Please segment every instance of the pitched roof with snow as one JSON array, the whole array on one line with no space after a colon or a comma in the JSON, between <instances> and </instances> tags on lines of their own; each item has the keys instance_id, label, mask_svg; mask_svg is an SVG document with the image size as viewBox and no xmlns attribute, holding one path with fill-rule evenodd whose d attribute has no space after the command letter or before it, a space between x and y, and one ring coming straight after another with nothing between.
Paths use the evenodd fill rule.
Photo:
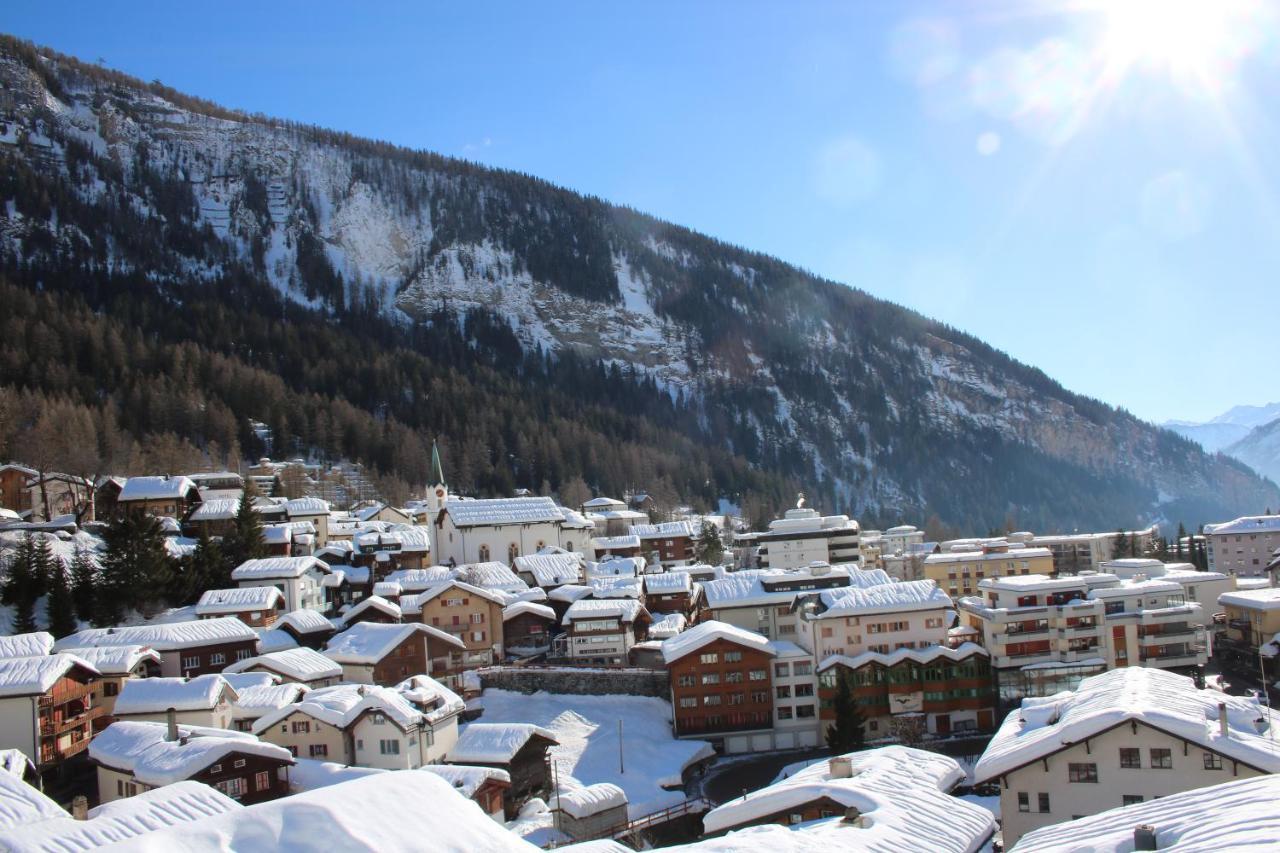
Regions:
<instances>
[{"instance_id":1,"label":"pitched roof with snow","mask_svg":"<svg viewBox=\"0 0 1280 853\"><path fill-rule=\"evenodd\" d=\"M529 614L554 621L556 617L553 609L546 605L525 601L519 601L507 606L503 610L503 618L504 622L521 615Z\"/></svg>"},{"instance_id":2,"label":"pitched roof with snow","mask_svg":"<svg viewBox=\"0 0 1280 853\"><path fill-rule=\"evenodd\" d=\"M668 613L657 617L649 627L648 634L651 640L663 641L675 636L685 630L687 626L687 619L682 613Z\"/></svg>"},{"instance_id":3,"label":"pitched roof with snow","mask_svg":"<svg viewBox=\"0 0 1280 853\"><path fill-rule=\"evenodd\" d=\"M306 685L293 682L279 684L265 684L242 688L237 693L237 699L232 710L232 719L257 719L264 715L299 701L310 689Z\"/></svg>"},{"instance_id":4,"label":"pitched roof with snow","mask_svg":"<svg viewBox=\"0 0 1280 853\"><path fill-rule=\"evenodd\" d=\"M692 590L692 576L687 572L667 572L659 574L649 574L644 576L643 580L646 593L650 595L657 594L670 594L687 593Z\"/></svg>"},{"instance_id":5,"label":"pitched roof with snow","mask_svg":"<svg viewBox=\"0 0 1280 853\"><path fill-rule=\"evenodd\" d=\"M121 688L114 709L114 714L119 715L164 713L169 707L179 711L209 710L215 708L224 698L234 702L238 694L221 675L207 674L193 678L175 677L164 677L127 679Z\"/></svg>"},{"instance_id":6,"label":"pitched roof with snow","mask_svg":"<svg viewBox=\"0 0 1280 853\"><path fill-rule=\"evenodd\" d=\"M407 607L403 609L420 611L423 604L451 591L456 591L464 593L468 596L474 595L504 606L506 601L500 591L481 588L459 580L451 580L433 585L412 598L413 608Z\"/></svg>"},{"instance_id":7,"label":"pitched roof with snow","mask_svg":"<svg viewBox=\"0 0 1280 853\"><path fill-rule=\"evenodd\" d=\"M457 742L448 755L448 763L477 764L508 764L531 738L536 736L548 739L554 746L559 743L552 732L536 725L524 723L471 723L464 727Z\"/></svg>"},{"instance_id":8,"label":"pitched roof with snow","mask_svg":"<svg viewBox=\"0 0 1280 853\"><path fill-rule=\"evenodd\" d=\"M638 549L640 545L640 537L636 535L624 535L626 536L596 537L591 540L592 548L598 551L619 550Z\"/></svg>"},{"instance_id":9,"label":"pitched roof with snow","mask_svg":"<svg viewBox=\"0 0 1280 853\"><path fill-rule=\"evenodd\" d=\"M900 648L888 653L866 652L853 656L836 655L825 658L818 666L819 673L837 665L856 669L873 662L884 666L893 666L907 660L924 665L942 658L952 661L960 661L976 655L988 657L989 653L984 647L972 642L965 642L954 648L937 645L921 649Z\"/></svg>"},{"instance_id":10,"label":"pitched roof with snow","mask_svg":"<svg viewBox=\"0 0 1280 853\"><path fill-rule=\"evenodd\" d=\"M67 817L67 812L40 791L22 781L21 777L3 771L0 775L0 827L6 834L17 827L45 820Z\"/></svg>"},{"instance_id":11,"label":"pitched roof with snow","mask_svg":"<svg viewBox=\"0 0 1280 853\"><path fill-rule=\"evenodd\" d=\"M1280 776L1264 775L1156 797L1147 801L1043 827L1023 835L1012 851L1018 853L1125 853L1134 850L1134 828L1143 825L1152 826L1156 833L1156 849L1176 853L1219 851L1273 850L1280 835L1280 812L1274 805L1280 797Z\"/></svg>"},{"instance_id":12,"label":"pitched roof with snow","mask_svg":"<svg viewBox=\"0 0 1280 853\"><path fill-rule=\"evenodd\" d=\"M204 501L189 517L189 522L199 522L225 520L233 519L239 512L240 498L217 498Z\"/></svg>"},{"instance_id":13,"label":"pitched roof with snow","mask_svg":"<svg viewBox=\"0 0 1280 853\"><path fill-rule=\"evenodd\" d=\"M89 752L94 761L112 768L130 773L142 783L153 786L169 785L185 780L232 754L243 754L278 760L291 765L294 759L288 749L260 741L252 734L204 727L178 726L180 740L170 741L166 739L167 727L165 723L151 722L116 721L90 742Z\"/></svg>"},{"instance_id":14,"label":"pitched roof with snow","mask_svg":"<svg viewBox=\"0 0 1280 853\"><path fill-rule=\"evenodd\" d=\"M641 578L633 577L604 577L600 578L592 578L589 583L595 598L625 598L640 599L643 595L643 583Z\"/></svg>"},{"instance_id":15,"label":"pitched roof with snow","mask_svg":"<svg viewBox=\"0 0 1280 853\"><path fill-rule=\"evenodd\" d=\"M307 682L342 676L341 666L328 657L308 647L298 647L290 649L268 653L236 662L226 668L225 673L241 673L259 669L264 669L301 682Z\"/></svg>"},{"instance_id":16,"label":"pitched roof with snow","mask_svg":"<svg viewBox=\"0 0 1280 853\"><path fill-rule=\"evenodd\" d=\"M773 656L775 651L767 638L757 633L720 621L710 620L689 629L663 642L662 651L665 663L670 664L716 641L725 641L752 649Z\"/></svg>"},{"instance_id":17,"label":"pitched roof with snow","mask_svg":"<svg viewBox=\"0 0 1280 853\"><path fill-rule=\"evenodd\" d=\"M583 819L614 808L627 808L629 799L623 789L613 783L597 783L590 785L567 788L561 788L558 794L552 797L549 805L553 808L557 808L577 819Z\"/></svg>"},{"instance_id":18,"label":"pitched roof with snow","mask_svg":"<svg viewBox=\"0 0 1280 853\"><path fill-rule=\"evenodd\" d=\"M220 618L124 627L86 629L58 640L54 647L56 651L79 646L103 646L146 645L160 652L210 645L252 640L257 641L258 634L236 617L218 617Z\"/></svg>"},{"instance_id":19,"label":"pitched roof with snow","mask_svg":"<svg viewBox=\"0 0 1280 853\"><path fill-rule=\"evenodd\" d=\"M443 779L464 796L471 798L487 782L491 780L503 786L509 786L511 781L509 772L499 768L479 766L434 764L420 766L419 770L431 773Z\"/></svg>"},{"instance_id":20,"label":"pitched roof with snow","mask_svg":"<svg viewBox=\"0 0 1280 853\"><path fill-rule=\"evenodd\" d=\"M7 636L0 636L0 658L21 657L47 655L52 651L54 644L54 636L47 632L32 632Z\"/></svg>"},{"instance_id":21,"label":"pitched roof with snow","mask_svg":"<svg viewBox=\"0 0 1280 853\"><path fill-rule=\"evenodd\" d=\"M460 572L456 569L445 566L435 566L423 569L404 569L393 571L386 576L385 581L399 583L404 592L419 592L459 577Z\"/></svg>"},{"instance_id":22,"label":"pitched roof with snow","mask_svg":"<svg viewBox=\"0 0 1280 853\"><path fill-rule=\"evenodd\" d=\"M519 593L529 588L528 584L517 575L504 563L492 561L462 565L460 568L464 582L483 589Z\"/></svg>"},{"instance_id":23,"label":"pitched roof with snow","mask_svg":"<svg viewBox=\"0 0 1280 853\"><path fill-rule=\"evenodd\" d=\"M140 645L122 645L124 646L86 647L76 647L63 649L64 653L71 654L85 660L105 676L123 676L131 674L136 667L145 661L150 661L158 665L161 659L159 653L148 647Z\"/></svg>"},{"instance_id":24,"label":"pitched roof with snow","mask_svg":"<svg viewBox=\"0 0 1280 853\"><path fill-rule=\"evenodd\" d=\"M282 592L274 586L252 587L209 590L204 592L195 606L196 615L240 613L246 611L265 611L275 609L284 605L284 597Z\"/></svg>"},{"instance_id":25,"label":"pitched roof with snow","mask_svg":"<svg viewBox=\"0 0 1280 853\"><path fill-rule=\"evenodd\" d=\"M694 521L676 521L656 524L648 524L634 525L630 527L630 533L642 540L649 539L691 537L697 537L701 530L701 523Z\"/></svg>"},{"instance_id":26,"label":"pitched roof with snow","mask_svg":"<svg viewBox=\"0 0 1280 853\"><path fill-rule=\"evenodd\" d=\"M332 509L328 501L315 497L302 497L289 500L286 504L286 512L290 517L299 516L328 515Z\"/></svg>"},{"instance_id":27,"label":"pitched roof with snow","mask_svg":"<svg viewBox=\"0 0 1280 853\"><path fill-rule=\"evenodd\" d=\"M404 694L395 689L372 685L341 684L309 691L300 701L263 715L254 723L253 732L260 733L293 714L300 712L337 728L346 728L367 712L381 713L404 731L419 725L426 719L424 713L415 708Z\"/></svg>"},{"instance_id":28,"label":"pitched roof with snow","mask_svg":"<svg viewBox=\"0 0 1280 853\"><path fill-rule=\"evenodd\" d=\"M352 624L357 621L358 616L369 610L375 610L392 617L398 622L401 618L402 612L399 605L389 601L379 595L372 595L363 599L352 606L343 615L343 621L348 624Z\"/></svg>"},{"instance_id":29,"label":"pitched roof with snow","mask_svg":"<svg viewBox=\"0 0 1280 853\"><path fill-rule=\"evenodd\" d=\"M562 620L562 624L571 625L574 621L581 620L616 618L625 623L633 622L642 616L648 616L648 612L637 600L628 598L602 600L596 599L582 599L571 604Z\"/></svg>"},{"instance_id":30,"label":"pitched roof with snow","mask_svg":"<svg viewBox=\"0 0 1280 853\"><path fill-rule=\"evenodd\" d=\"M952 599L932 580L920 580L876 585L864 588L852 587L824 590L818 595L826 609L821 612L814 614L814 618L838 618L886 613L949 608L953 606Z\"/></svg>"},{"instance_id":31,"label":"pitched roof with snow","mask_svg":"<svg viewBox=\"0 0 1280 853\"><path fill-rule=\"evenodd\" d=\"M515 571L532 574L535 585L542 587L562 585L568 583L577 583L581 581L583 560L577 555L570 553L561 554L538 554L517 557L514 562Z\"/></svg>"},{"instance_id":32,"label":"pitched roof with snow","mask_svg":"<svg viewBox=\"0 0 1280 853\"><path fill-rule=\"evenodd\" d=\"M489 526L541 523L558 523L563 521L564 517L552 499L548 497L526 497L477 500L450 501L444 508L456 527Z\"/></svg>"},{"instance_id":33,"label":"pitched roof with snow","mask_svg":"<svg viewBox=\"0 0 1280 853\"><path fill-rule=\"evenodd\" d=\"M419 623L391 624L360 622L351 626L328 641L322 654L341 664L369 665L378 663L390 652L416 632L426 633L429 637L460 648L465 648L465 644L457 637L433 627Z\"/></svg>"},{"instance_id":34,"label":"pitched roof with snow","mask_svg":"<svg viewBox=\"0 0 1280 853\"><path fill-rule=\"evenodd\" d=\"M851 824L841 816L796 827L756 827L674 850L694 851L766 849L802 849L793 833L801 833L812 841L811 849L850 849L884 851L928 850L932 853L968 853L979 848L995 831L994 817L988 810L945 793L966 777L959 764L951 757L902 746L889 746L846 755L853 768L848 778L832 778L830 761L821 761L803 769L784 780L718 806L703 817L704 831L714 834L760 820L772 814L789 812L821 799L829 799L847 808L856 808L866 820Z\"/></svg>"},{"instance_id":35,"label":"pitched roof with snow","mask_svg":"<svg viewBox=\"0 0 1280 853\"><path fill-rule=\"evenodd\" d=\"M1231 605L1251 610L1273 610L1280 609L1280 588L1267 587L1253 590L1239 590L1220 594L1217 601L1221 605Z\"/></svg>"},{"instance_id":36,"label":"pitched roof with snow","mask_svg":"<svg viewBox=\"0 0 1280 853\"><path fill-rule=\"evenodd\" d=\"M43 694L53 687L59 679L76 667L81 667L90 676L101 675L88 661L67 653L57 653L50 655L4 658L0 658L0 698Z\"/></svg>"},{"instance_id":37,"label":"pitched roof with snow","mask_svg":"<svg viewBox=\"0 0 1280 853\"><path fill-rule=\"evenodd\" d=\"M993 779L1131 719L1165 731L1176 737L1268 772L1280 772L1280 756L1265 733L1260 733L1254 721L1270 719L1256 699L1230 696L1217 691L1197 689L1190 678L1155 668L1125 667L1083 679L1076 690L1042 698L1027 698L1007 716L974 769L977 782ZM1218 703L1226 703L1229 737L1220 735Z\"/></svg>"},{"instance_id":38,"label":"pitched roof with snow","mask_svg":"<svg viewBox=\"0 0 1280 853\"><path fill-rule=\"evenodd\" d=\"M643 574L646 566L646 560L641 557L613 557L606 557L598 562L587 562L586 567L586 575L588 579L600 577L636 577Z\"/></svg>"},{"instance_id":39,"label":"pitched roof with snow","mask_svg":"<svg viewBox=\"0 0 1280 853\"><path fill-rule=\"evenodd\" d=\"M299 609L284 614L277 619L275 624L276 630L287 626L299 634L321 633L334 630L334 626L328 619L318 612L310 609Z\"/></svg>"},{"instance_id":40,"label":"pitched roof with snow","mask_svg":"<svg viewBox=\"0 0 1280 853\"><path fill-rule=\"evenodd\" d=\"M192 490L198 490L196 484L190 479L184 476L173 477L159 476L130 477L125 483L117 500L121 502L140 500L174 500L182 498Z\"/></svg>"},{"instance_id":41,"label":"pitched roof with snow","mask_svg":"<svg viewBox=\"0 0 1280 853\"><path fill-rule=\"evenodd\" d=\"M314 569L326 574L331 570L328 565L314 556L290 557L277 556L247 560L234 569L230 578L236 581L297 578Z\"/></svg>"},{"instance_id":42,"label":"pitched roof with snow","mask_svg":"<svg viewBox=\"0 0 1280 853\"><path fill-rule=\"evenodd\" d=\"M466 707L465 702L459 695L443 684L426 675L415 675L396 685L394 689L415 707L424 713L428 722L434 724L447 717L462 714Z\"/></svg>"},{"instance_id":43,"label":"pitched roof with snow","mask_svg":"<svg viewBox=\"0 0 1280 853\"><path fill-rule=\"evenodd\" d=\"M577 584L566 584L546 593L549 600L565 603L571 603L588 597L594 594L594 590L592 586Z\"/></svg>"},{"instance_id":44,"label":"pitched roof with snow","mask_svg":"<svg viewBox=\"0 0 1280 853\"><path fill-rule=\"evenodd\" d=\"M1204 534L1239 534L1280 531L1280 516L1274 515L1267 515L1263 516L1249 516L1241 517L1231 521L1217 524L1209 524L1204 526Z\"/></svg>"}]
</instances>

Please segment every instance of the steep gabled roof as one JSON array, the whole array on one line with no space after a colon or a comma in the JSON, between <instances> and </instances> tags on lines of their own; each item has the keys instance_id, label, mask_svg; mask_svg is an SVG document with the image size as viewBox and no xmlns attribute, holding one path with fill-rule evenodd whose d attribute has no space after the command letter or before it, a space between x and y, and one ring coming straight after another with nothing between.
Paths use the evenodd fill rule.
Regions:
<instances>
[{"instance_id":1,"label":"steep gabled roof","mask_svg":"<svg viewBox=\"0 0 1280 853\"><path fill-rule=\"evenodd\" d=\"M100 672L83 659L67 653L59 653L50 655L4 658L0 660L0 698L37 695L45 693L55 685L57 681L78 667L88 676L99 676Z\"/></svg>"},{"instance_id":2,"label":"steep gabled roof","mask_svg":"<svg viewBox=\"0 0 1280 853\"><path fill-rule=\"evenodd\" d=\"M563 516L553 500L548 497L527 497L478 500L452 500L445 505L444 509L456 527L489 526L541 523L558 523L563 521Z\"/></svg>"},{"instance_id":3,"label":"steep gabled roof","mask_svg":"<svg viewBox=\"0 0 1280 853\"><path fill-rule=\"evenodd\" d=\"M714 642L722 640L773 656L776 652L767 638L757 633L726 623L714 620L709 620L682 632L664 641L662 647L663 659L668 665Z\"/></svg>"},{"instance_id":4,"label":"steep gabled roof","mask_svg":"<svg viewBox=\"0 0 1280 853\"><path fill-rule=\"evenodd\" d=\"M86 629L58 640L54 647L56 651L81 646L147 645L159 652L173 651L188 648L258 639L258 634L236 617L221 617L212 619L108 628Z\"/></svg>"},{"instance_id":5,"label":"steep gabled roof","mask_svg":"<svg viewBox=\"0 0 1280 853\"><path fill-rule=\"evenodd\" d=\"M358 622L329 640L324 651L324 655L341 664L368 665L377 663L415 632L425 633L432 638L460 648L465 648L465 644L454 636L431 626L419 623L397 624L386 624L366 622Z\"/></svg>"},{"instance_id":6,"label":"steep gabled roof","mask_svg":"<svg viewBox=\"0 0 1280 853\"><path fill-rule=\"evenodd\" d=\"M5 636L0 636L0 658L21 657L47 655L52 651L54 644L54 638L52 634L42 631Z\"/></svg>"},{"instance_id":7,"label":"steep gabled roof","mask_svg":"<svg viewBox=\"0 0 1280 853\"><path fill-rule=\"evenodd\" d=\"M226 668L224 673L241 673L261 668L298 681L308 682L327 678L342 677L342 667L329 657L307 647L299 647L264 654L236 662Z\"/></svg>"},{"instance_id":8,"label":"steep gabled roof","mask_svg":"<svg viewBox=\"0 0 1280 853\"><path fill-rule=\"evenodd\" d=\"M235 701L237 693L221 675L208 674L192 678L176 677L132 678L126 679L117 698L113 714L120 715L164 713L169 708L181 711L212 710L221 700Z\"/></svg>"},{"instance_id":9,"label":"steep gabled roof","mask_svg":"<svg viewBox=\"0 0 1280 853\"><path fill-rule=\"evenodd\" d=\"M248 560L240 564L230 575L233 581L245 581L298 578L313 569L323 574L329 574L330 566L314 556L289 557L278 556Z\"/></svg>"},{"instance_id":10,"label":"steep gabled roof","mask_svg":"<svg viewBox=\"0 0 1280 853\"><path fill-rule=\"evenodd\" d=\"M477 764L508 764L532 737L542 737L557 746L559 742L552 732L536 725L524 723L470 723L463 729L456 744L449 753L449 763Z\"/></svg>"}]
</instances>

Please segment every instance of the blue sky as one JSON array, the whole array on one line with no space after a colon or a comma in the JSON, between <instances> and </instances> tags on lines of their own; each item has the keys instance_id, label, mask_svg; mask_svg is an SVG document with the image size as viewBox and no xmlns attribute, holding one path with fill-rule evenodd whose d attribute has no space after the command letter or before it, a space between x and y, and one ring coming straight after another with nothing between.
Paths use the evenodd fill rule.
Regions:
<instances>
[{"instance_id":1,"label":"blue sky","mask_svg":"<svg viewBox=\"0 0 1280 853\"><path fill-rule=\"evenodd\" d=\"M1092 1L771 3L736 2L371 4L331 3L116 4L8 1L0 11L0 29L218 102L527 172L774 255L972 332L1067 385L1151 419L1206 419L1234 405L1280 398L1266 365L1274 364L1280 308L1280 221L1277 8L1254 0L1164 0L1182 11L1152 15L1153 0L1132 0L1121 14Z\"/></svg>"}]
</instances>

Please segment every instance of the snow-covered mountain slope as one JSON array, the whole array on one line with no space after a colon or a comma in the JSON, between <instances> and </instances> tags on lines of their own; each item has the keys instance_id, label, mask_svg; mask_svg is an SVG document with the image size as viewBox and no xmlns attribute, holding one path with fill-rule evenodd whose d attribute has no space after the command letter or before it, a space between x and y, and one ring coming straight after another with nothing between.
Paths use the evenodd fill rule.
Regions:
<instances>
[{"instance_id":1,"label":"snow-covered mountain slope","mask_svg":"<svg viewBox=\"0 0 1280 853\"><path fill-rule=\"evenodd\" d=\"M1184 437L1201 445L1206 451L1213 452L1220 451L1243 438L1250 432L1251 427L1235 423L1221 422L1200 423L1185 421L1170 421L1163 424L1164 427Z\"/></svg>"},{"instance_id":2,"label":"snow-covered mountain slope","mask_svg":"<svg viewBox=\"0 0 1280 853\"><path fill-rule=\"evenodd\" d=\"M1280 483L1280 416L1277 419L1254 428L1243 438L1227 447L1224 452L1244 462L1259 473L1269 478L1274 482Z\"/></svg>"},{"instance_id":3,"label":"snow-covered mountain slope","mask_svg":"<svg viewBox=\"0 0 1280 853\"><path fill-rule=\"evenodd\" d=\"M680 428L763 469L795 479L818 503L874 520L936 515L972 526L1016 522L1041 529L1128 525L1151 519L1205 521L1280 503L1280 494L1245 470L1169 433L1077 394L973 338L855 289L820 279L784 263L524 176L317 129L243 115L155 86L10 43L0 54L0 151L15 178L9 193L26 201L0 209L0 254L10 264L80 266L115 276L137 274L152 282L216 281L231 274L268 282L285 298L337 318L359 305L411 325L442 307L462 314L482 308L505 319L527 350L578 354L650 380L697 408L696 424ZM22 182L39 184L35 202Z\"/></svg>"}]
</instances>

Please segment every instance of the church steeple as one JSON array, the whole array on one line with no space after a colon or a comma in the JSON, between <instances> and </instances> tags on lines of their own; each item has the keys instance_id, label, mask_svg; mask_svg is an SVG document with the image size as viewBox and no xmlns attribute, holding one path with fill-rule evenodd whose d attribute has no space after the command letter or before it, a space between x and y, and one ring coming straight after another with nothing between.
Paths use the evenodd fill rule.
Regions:
<instances>
[{"instance_id":1,"label":"church steeple","mask_svg":"<svg viewBox=\"0 0 1280 853\"><path fill-rule=\"evenodd\" d=\"M431 482L428 487L427 494L427 505L434 519L444 507L448 499L448 488L444 478L441 460L437 444L433 441L431 460Z\"/></svg>"},{"instance_id":2,"label":"church steeple","mask_svg":"<svg viewBox=\"0 0 1280 853\"><path fill-rule=\"evenodd\" d=\"M445 485L445 481L437 443L433 441L431 461L432 486L441 486Z\"/></svg>"}]
</instances>

